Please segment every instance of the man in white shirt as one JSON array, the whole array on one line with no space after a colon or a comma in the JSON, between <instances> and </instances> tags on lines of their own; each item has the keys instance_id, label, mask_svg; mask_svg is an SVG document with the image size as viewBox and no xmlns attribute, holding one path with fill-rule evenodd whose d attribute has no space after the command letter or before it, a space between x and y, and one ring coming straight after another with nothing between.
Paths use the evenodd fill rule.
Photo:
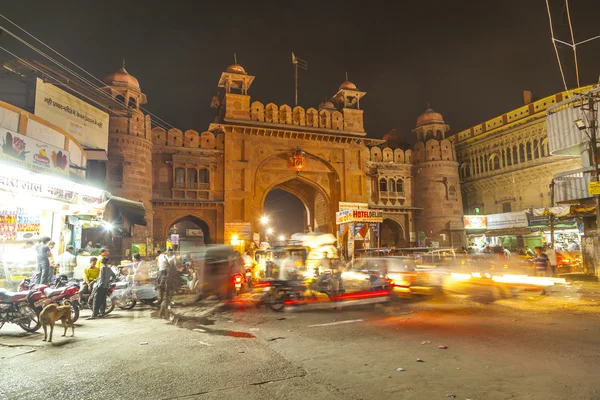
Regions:
<instances>
[{"instance_id":1,"label":"man in white shirt","mask_svg":"<svg viewBox=\"0 0 600 400\"><path fill-rule=\"evenodd\" d=\"M75 268L77 267L76 256L72 253L74 253L74 246L70 245L66 247L65 252L61 254L58 261L59 267L59 273L67 275L68 278L73 278Z\"/></svg>"}]
</instances>

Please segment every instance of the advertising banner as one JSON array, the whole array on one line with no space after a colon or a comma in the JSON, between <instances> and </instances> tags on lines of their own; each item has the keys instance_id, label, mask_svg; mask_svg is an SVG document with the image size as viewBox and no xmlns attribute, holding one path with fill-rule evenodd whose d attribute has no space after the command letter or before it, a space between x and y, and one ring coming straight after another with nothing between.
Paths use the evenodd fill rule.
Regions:
<instances>
[{"instance_id":1,"label":"advertising banner","mask_svg":"<svg viewBox=\"0 0 600 400\"><path fill-rule=\"evenodd\" d=\"M464 228L467 229L486 229L487 227L487 218L486 216L478 215L465 215L463 218L464 224Z\"/></svg>"},{"instance_id":2,"label":"advertising banner","mask_svg":"<svg viewBox=\"0 0 600 400\"><path fill-rule=\"evenodd\" d=\"M383 222L383 211L362 210L352 210L352 216L353 220L357 222L379 222L379 223Z\"/></svg>"},{"instance_id":3,"label":"advertising banner","mask_svg":"<svg viewBox=\"0 0 600 400\"><path fill-rule=\"evenodd\" d=\"M92 106L51 84L45 82L38 78L36 84L35 107L34 114L44 119L62 129L72 135L82 146L94 149L107 149L108 143L108 135L109 115L99 109Z\"/></svg>"},{"instance_id":4,"label":"advertising banner","mask_svg":"<svg viewBox=\"0 0 600 400\"><path fill-rule=\"evenodd\" d=\"M9 130L3 129L0 132L0 157L16 165L30 170L35 172L50 173L69 176L69 153L64 150L39 141Z\"/></svg>"},{"instance_id":5,"label":"advertising banner","mask_svg":"<svg viewBox=\"0 0 600 400\"><path fill-rule=\"evenodd\" d=\"M199 237L204 236L204 234L202 230L200 229L186 229L186 237Z\"/></svg>"},{"instance_id":6,"label":"advertising banner","mask_svg":"<svg viewBox=\"0 0 600 400\"><path fill-rule=\"evenodd\" d=\"M353 221L352 220L352 210L346 210L342 211L336 212L336 224L338 225Z\"/></svg>"},{"instance_id":7,"label":"advertising banner","mask_svg":"<svg viewBox=\"0 0 600 400\"><path fill-rule=\"evenodd\" d=\"M506 228L527 227L529 224L526 213L523 211L518 212L514 212L497 214L493 214L487 215L487 225L488 229L501 229Z\"/></svg>"}]
</instances>

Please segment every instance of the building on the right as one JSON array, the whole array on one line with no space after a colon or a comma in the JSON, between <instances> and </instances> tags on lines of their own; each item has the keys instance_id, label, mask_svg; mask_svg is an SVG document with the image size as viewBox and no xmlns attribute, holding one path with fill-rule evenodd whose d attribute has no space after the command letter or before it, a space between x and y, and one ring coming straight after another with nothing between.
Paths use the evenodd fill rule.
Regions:
<instances>
[{"instance_id":1,"label":"building on the right","mask_svg":"<svg viewBox=\"0 0 600 400\"><path fill-rule=\"evenodd\" d=\"M553 187L555 195L555 201L560 204L571 205L565 218L574 217L580 219L583 223L583 236L581 242L581 247L583 263L583 272L593 275L600 275L600 240L597 221L597 207L593 198L594 191L593 184L594 168L598 161L597 140L596 136L598 128L598 104L600 100L600 87L596 87L573 91L573 96L548 108L547 113L548 140L550 153L558 157L580 157L580 165L557 174L553 176ZM596 141L596 150L594 153L592 143ZM592 162L596 156L596 163Z\"/></svg>"},{"instance_id":2,"label":"building on the right","mask_svg":"<svg viewBox=\"0 0 600 400\"><path fill-rule=\"evenodd\" d=\"M572 92L561 92L533 102L531 92L525 91L523 106L455 134L454 139L458 159L467 237L470 246L480 248L486 245L497 245L515 249L533 248L555 240L549 236L550 227L549 218L535 218L539 211L553 206L551 184L555 175L582 168L580 155L556 156L549 151L546 122L546 109L573 96ZM567 222L558 221L556 229L577 238L577 223L572 220ZM580 90L591 89L587 87Z\"/></svg>"}]
</instances>

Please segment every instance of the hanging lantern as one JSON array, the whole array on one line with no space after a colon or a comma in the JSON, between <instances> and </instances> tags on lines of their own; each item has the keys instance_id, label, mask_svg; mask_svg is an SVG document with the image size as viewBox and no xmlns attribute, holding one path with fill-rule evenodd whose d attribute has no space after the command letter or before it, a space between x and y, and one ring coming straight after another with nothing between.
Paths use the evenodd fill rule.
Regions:
<instances>
[{"instance_id":1,"label":"hanging lantern","mask_svg":"<svg viewBox=\"0 0 600 400\"><path fill-rule=\"evenodd\" d=\"M293 155L290 159L290 164L291 166L296 172L298 175L301 171L301 170L305 168L305 152L303 151L298 147L295 151Z\"/></svg>"}]
</instances>

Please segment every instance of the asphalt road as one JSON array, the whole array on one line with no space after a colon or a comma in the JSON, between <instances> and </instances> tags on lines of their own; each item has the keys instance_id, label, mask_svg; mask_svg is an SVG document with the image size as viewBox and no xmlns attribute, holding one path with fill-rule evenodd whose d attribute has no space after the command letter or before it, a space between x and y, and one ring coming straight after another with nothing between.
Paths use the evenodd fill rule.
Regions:
<instances>
[{"instance_id":1,"label":"asphalt road","mask_svg":"<svg viewBox=\"0 0 600 400\"><path fill-rule=\"evenodd\" d=\"M236 309L211 315L207 318L181 321L176 325L150 317L150 309L116 310L110 318L91 321L80 320L73 338L60 338L60 328L56 330L53 345L42 342L43 335L23 333L17 326L6 325L0 332L0 399L174 399L183 398L218 399L449 399L493 400L498 399L600 399L600 309L593 304L563 306L555 300L506 302L485 306L454 298L450 300L348 309L278 314L266 309Z\"/></svg>"}]
</instances>

